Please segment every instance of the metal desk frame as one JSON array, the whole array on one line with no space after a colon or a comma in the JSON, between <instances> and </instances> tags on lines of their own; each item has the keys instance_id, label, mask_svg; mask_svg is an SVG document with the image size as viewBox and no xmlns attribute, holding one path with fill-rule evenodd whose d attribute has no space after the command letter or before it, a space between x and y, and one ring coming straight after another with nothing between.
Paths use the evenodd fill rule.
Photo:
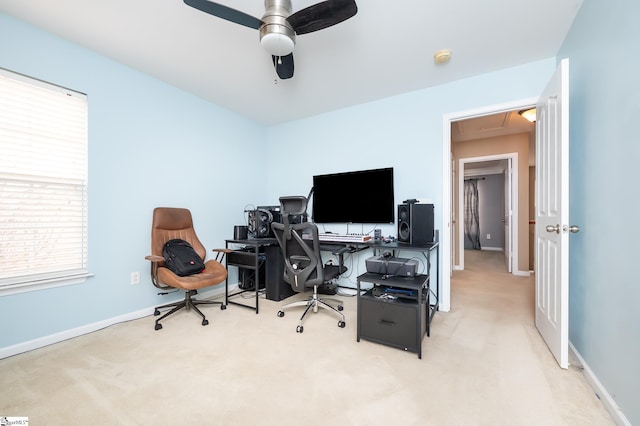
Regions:
<instances>
[{"instance_id":1,"label":"metal desk frame","mask_svg":"<svg viewBox=\"0 0 640 426\"><path fill-rule=\"evenodd\" d=\"M248 290L240 289L231 293L229 291L228 275L225 281L225 304L231 304L255 310L257 315L259 311L260 275L259 271L260 265L260 248L278 244L276 238L260 238L258 239L230 239L226 240L226 247L228 250L230 245L241 245L245 247L252 246L254 253L245 252L253 262L247 263L243 263L229 262L229 258L234 256L225 255L225 261L226 267L233 266L254 270L255 272L255 290ZM234 297L248 292L255 292L255 305L253 306L231 300Z\"/></svg>"}]
</instances>

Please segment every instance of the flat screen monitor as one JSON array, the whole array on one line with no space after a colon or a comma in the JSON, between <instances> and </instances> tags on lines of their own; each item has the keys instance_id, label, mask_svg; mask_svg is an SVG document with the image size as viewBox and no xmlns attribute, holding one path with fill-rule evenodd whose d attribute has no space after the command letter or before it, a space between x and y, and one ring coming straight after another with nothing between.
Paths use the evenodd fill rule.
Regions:
<instances>
[{"instance_id":1,"label":"flat screen monitor","mask_svg":"<svg viewBox=\"0 0 640 426\"><path fill-rule=\"evenodd\" d=\"M394 223L395 216L393 167L331 174L313 176L313 189L312 220L317 223L354 223L377 224Z\"/></svg>"}]
</instances>

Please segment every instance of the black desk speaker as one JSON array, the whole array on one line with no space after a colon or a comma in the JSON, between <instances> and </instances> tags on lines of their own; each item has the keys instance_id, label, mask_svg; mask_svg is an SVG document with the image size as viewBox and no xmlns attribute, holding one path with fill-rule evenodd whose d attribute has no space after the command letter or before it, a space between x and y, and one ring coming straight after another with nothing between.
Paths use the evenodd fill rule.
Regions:
<instances>
[{"instance_id":1,"label":"black desk speaker","mask_svg":"<svg viewBox=\"0 0 640 426\"><path fill-rule=\"evenodd\" d=\"M434 241L434 204L424 204L410 203L408 204L398 204L398 228L397 235L398 241L407 243L416 244L430 243Z\"/></svg>"}]
</instances>

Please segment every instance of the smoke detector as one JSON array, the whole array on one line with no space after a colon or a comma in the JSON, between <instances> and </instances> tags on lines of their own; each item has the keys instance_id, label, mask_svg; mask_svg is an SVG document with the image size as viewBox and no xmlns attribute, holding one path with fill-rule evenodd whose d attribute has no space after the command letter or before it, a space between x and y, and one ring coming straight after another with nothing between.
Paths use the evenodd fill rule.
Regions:
<instances>
[{"instance_id":1,"label":"smoke detector","mask_svg":"<svg viewBox=\"0 0 640 426\"><path fill-rule=\"evenodd\" d=\"M449 61L451 57L451 51L448 49L441 49L437 51L436 51L434 55L434 61L439 64L443 64Z\"/></svg>"}]
</instances>

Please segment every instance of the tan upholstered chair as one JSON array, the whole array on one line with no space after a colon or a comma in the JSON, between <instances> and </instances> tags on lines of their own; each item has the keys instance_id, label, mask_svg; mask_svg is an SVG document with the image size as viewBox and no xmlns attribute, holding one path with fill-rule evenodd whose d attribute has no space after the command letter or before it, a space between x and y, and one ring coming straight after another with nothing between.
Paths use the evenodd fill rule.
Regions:
<instances>
[{"instance_id":1,"label":"tan upholstered chair","mask_svg":"<svg viewBox=\"0 0 640 426\"><path fill-rule=\"evenodd\" d=\"M154 316L160 315L160 309L171 308L168 312L156 320L155 330L162 329L161 320L183 308L187 310L194 309L202 318L202 326L208 325L208 321L202 312L198 309L197 305L214 304L219 304L222 310L227 308L223 302L215 301L197 300L193 298L199 289L221 283L227 278L227 271L221 262L228 250L224 249L214 249L216 257L205 262L205 269L200 273L182 277L175 274L166 267L162 253L164 244L171 239L181 239L190 243L201 258L204 260L206 256L206 250L196 235L193 224L191 212L187 209L160 207L154 209L151 236L151 255L144 257L151 262L151 275L153 284L163 291L158 294L167 294L169 289L180 289L186 291L184 300L155 307Z\"/></svg>"}]
</instances>

